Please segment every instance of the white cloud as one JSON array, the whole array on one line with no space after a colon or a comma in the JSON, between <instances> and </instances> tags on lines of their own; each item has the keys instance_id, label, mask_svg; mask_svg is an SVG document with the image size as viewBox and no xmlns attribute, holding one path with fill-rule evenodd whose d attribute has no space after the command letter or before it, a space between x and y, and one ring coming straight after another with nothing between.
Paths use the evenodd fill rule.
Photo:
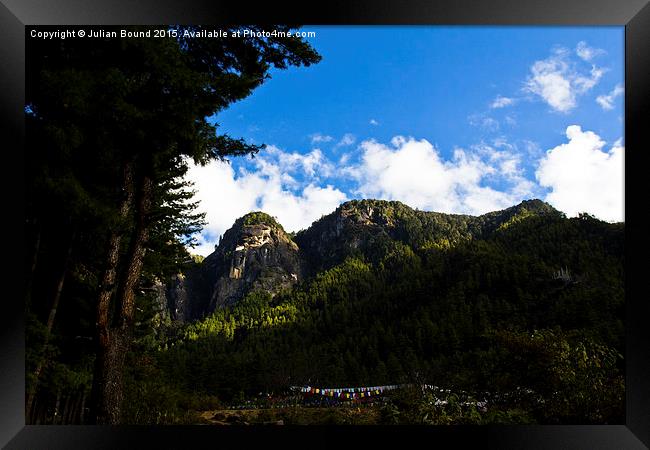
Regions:
<instances>
[{"instance_id":1,"label":"white cloud","mask_svg":"<svg viewBox=\"0 0 650 450\"><path fill-rule=\"evenodd\" d=\"M596 98L596 102L605 110L612 110L614 107L613 103L616 98L624 93L624 89L623 85L619 84L608 94L604 95L601 95Z\"/></svg>"},{"instance_id":2,"label":"white cloud","mask_svg":"<svg viewBox=\"0 0 650 450\"><path fill-rule=\"evenodd\" d=\"M318 133L317 133L310 135L312 144L317 143L330 142L333 140L333 136L325 135Z\"/></svg>"},{"instance_id":3,"label":"white cloud","mask_svg":"<svg viewBox=\"0 0 650 450\"><path fill-rule=\"evenodd\" d=\"M588 74L581 73L569 57L569 52L565 49L557 49L548 59L536 61L531 68L531 73L526 82L524 90L538 95L555 110L566 113L577 105L577 97L593 88L599 81L606 69L592 66Z\"/></svg>"},{"instance_id":4,"label":"white cloud","mask_svg":"<svg viewBox=\"0 0 650 450\"><path fill-rule=\"evenodd\" d=\"M521 167L522 163L521 153L516 145L510 143L502 137L493 140L493 146L482 144L476 145L472 147L478 154L487 158L489 164L497 170L488 175L487 178L497 182L502 180L508 182L510 186L509 192L511 197L523 199L525 197L529 197L535 194L537 189L534 183L525 177L523 168Z\"/></svg>"},{"instance_id":5,"label":"white cloud","mask_svg":"<svg viewBox=\"0 0 650 450\"><path fill-rule=\"evenodd\" d=\"M529 157L534 157L536 158L540 156L543 152L539 144L533 141L527 140L523 140L522 142L525 149Z\"/></svg>"},{"instance_id":6,"label":"white cloud","mask_svg":"<svg viewBox=\"0 0 650 450\"><path fill-rule=\"evenodd\" d=\"M501 108L515 104L515 100L512 98L501 96L499 94L491 104L490 106L492 109Z\"/></svg>"},{"instance_id":7,"label":"white cloud","mask_svg":"<svg viewBox=\"0 0 650 450\"><path fill-rule=\"evenodd\" d=\"M598 56L602 55L606 53L604 49L593 48L589 47L585 41L580 41L577 45L576 49L576 53L579 57L585 61L590 61L594 58Z\"/></svg>"},{"instance_id":8,"label":"white cloud","mask_svg":"<svg viewBox=\"0 0 650 450\"><path fill-rule=\"evenodd\" d=\"M343 166L346 164L347 164L351 157L352 156L351 153L344 153L340 158L339 163L342 167Z\"/></svg>"},{"instance_id":9,"label":"white cloud","mask_svg":"<svg viewBox=\"0 0 650 450\"><path fill-rule=\"evenodd\" d=\"M316 148L305 154L286 152L273 145L268 145L264 151L263 156L256 158L255 162L259 169L263 169L267 173L271 172L275 173L279 176L286 176L290 173L295 172L300 170L303 174L309 177L322 176L327 177L331 175L334 169L330 161L325 157L320 149Z\"/></svg>"},{"instance_id":10,"label":"white cloud","mask_svg":"<svg viewBox=\"0 0 650 450\"><path fill-rule=\"evenodd\" d=\"M374 119L370 119L369 124L376 126L380 124L379 123L378 121Z\"/></svg>"},{"instance_id":11,"label":"white cloud","mask_svg":"<svg viewBox=\"0 0 650 450\"><path fill-rule=\"evenodd\" d=\"M499 121L483 113L479 114L473 114L468 117L468 120L471 125L478 127L486 131L492 131L490 132L498 131L500 127Z\"/></svg>"},{"instance_id":12,"label":"white cloud","mask_svg":"<svg viewBox=\"0 0 650 450\"><path fill-rule=\"evenodd\" d=\"M354 135L350 133L346 133L341 139L335 146L335 148L352 145L356 140L356 139Z\"/></svg>"},{"instance_id":13,"label":"white cloud","mask_svg":"<svg viewBox=\"0 0 650 450\"><path fill-rule=\"evenodd\" d=\"M484 117L481 123L481 126L485 129L489 130L494 131L498 130L500 126L498 121L496 119L489 117Z\"/></svg>"},{"instance_id":14,"label":"white cloud","mask_svg":"<svg viewBox=\"0 0 650 450\"><path fill-rule=\"evenodd\" d=\"M359 164L345 168L344 172L356 180L358 184L357 193L365 198L377 198L402 201L410 206L428 210L451 213L479 214L508 207L522 199L524 185L518 185L519 179L512 175L520 175L516 163L504 161L500 166L492 161L484 161L477 152L469 153L462 149L455 149L452 160L444 161L435 147L427 141L398 136L392 139L390 146L373 141L365 141L361 143L362 154ZM483 180L490 176L498 177L507 182L513 182L512 190L507 192L496 190L482 184Z\"/></svg>"},{"instance_id":15,"label":"white cloud","mask_svg":"<svg viewBox=\"0 0 650 450\"><path fill-rule=\"evenodd\" d=\"M590 71L590 76L588 77L582 75L578 75L573 79L573 83L580 94L585 93L594 87L598 82L606 70L602 68L599 68L594 65Z\"/></svg>"},{"instance_id":16,"label":"white cloud","mask_svg":"<svg viewBox=\"0 0 650 450\"><path fill-rule=\"evenodd\" d=\"M605 143L599 136L590 131L582 131L580 126L572 125L566 128L567 143L559 145L549 150L540 162L536 175L541 185L552 189L545 200L572 217L583 211L589 213L603 220L614 221L624 221L624 167L623 163L624 149L619 141L608 151L603 151Z\"/></svg>"},{"instance_id":17,"label":"white cloud","mask_svg":"<svg viewBox=\"0 0 650 450\"><path fill-rule=\"evenodd\" d=\"M287 231L296 231L307 227L315 220L335 209L339 204L347 199L345 194L331 185L321 186L319 178L323 173L331 171L331 163L324 158L320 150L316 149L305 155L284 152L276 147L268 146L263 156L259 156L254 159L255 171L242 170L237 175L230 164L224 162L214 161L203 167L193 165L187 174L187 179L194 182L197 193L194 199L200 201L198 210L206 213L206 225L202 234L199 238L199 246L191 251L205 256L211 253L220 236L231 227L235 220L248 212L260 210L276 217Z\"/></svg>"}]
</instances>

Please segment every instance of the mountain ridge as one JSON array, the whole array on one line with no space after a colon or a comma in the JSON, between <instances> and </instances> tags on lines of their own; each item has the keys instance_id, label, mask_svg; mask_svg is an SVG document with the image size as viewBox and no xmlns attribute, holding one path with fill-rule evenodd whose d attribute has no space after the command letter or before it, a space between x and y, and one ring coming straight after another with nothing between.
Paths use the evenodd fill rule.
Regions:
<instances>
[{"instance_id":1,"label":"mountain ridge","mask_svg":"<svg viewBox=\"0 0 650 450\"><path fill-rule=\"evenodd\" d=\"M221 238L214 251L202 261L169 282L159 303L173 312L172 319L189 321L196 320L220 308L233 305L254 290L263 290L272 296L341 263L348 257L355 256L377 262L386 251L398 242L417 249L450 247L477 237L484 237L511 223L528 217L550 215L564 218L564 214L539 199L525 200L512 207L475 216L466 214L451 214L414 209L399 201L362 199L344 202L332 212L315 221L307 228L294 233L287 233L275 217L261 211L250 212L237 219Z\"/></svg>"}]
</instances>

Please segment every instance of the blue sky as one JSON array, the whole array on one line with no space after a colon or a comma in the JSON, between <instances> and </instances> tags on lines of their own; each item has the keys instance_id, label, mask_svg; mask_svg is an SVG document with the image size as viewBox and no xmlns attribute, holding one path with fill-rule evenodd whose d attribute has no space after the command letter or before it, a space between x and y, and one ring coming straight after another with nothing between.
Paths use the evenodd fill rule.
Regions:
<instances>
[{"instance_id":1,"label":"blue sky","mask_svg":"<svg viewBox=\"0 0 650 450\"><path fill-rule=\"evenodd\" d=\"M454 213L479 214L513 205L526 198L542 198L569 215L585 211L609 221L623 221L623 122L624 28L620 27L452 27L423 26L391 27L305 26L303 30L316 32L316 37L307 39L324 58L314 66L271 72L272 78L246 98L215 117L221 132L269 146L255 158L235 158L230 165L215 162L204 168L193 168L188 176L196 183L197 195L208 221L196 251L206 255L233 221L250 210L263 210L275 216L289 231L304 228L346 200L357 198L382 198L400 201L420 209Z\"/></svg>"}]
</instances>

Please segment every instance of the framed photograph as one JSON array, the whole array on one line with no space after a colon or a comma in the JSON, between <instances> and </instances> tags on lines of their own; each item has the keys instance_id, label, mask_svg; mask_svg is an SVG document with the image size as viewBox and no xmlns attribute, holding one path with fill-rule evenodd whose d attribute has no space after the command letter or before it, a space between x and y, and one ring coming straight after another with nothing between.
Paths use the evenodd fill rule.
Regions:
<instances>
[{"instance_id":1,"label":"framed photograph","mask_svg":"<svg viewBox=\"0 0 650 450\"><path fill-rule=\"evenodd\" d=\"M22 256L8 285L16 288L3 315L2 422L0 441L8 448L196 447L261 442L384 444L386 440L495 448L648 448L650 442L648 305L643 280L644 233L643 155L650 66L650 7L646 1L483 2L327 3L308 11L287 5L100 1L83 3L2 0L3 114L7 126L6 168L14 178L8 216L19 216L18 229L8 235Z\"/></svg>"}]
</instances>

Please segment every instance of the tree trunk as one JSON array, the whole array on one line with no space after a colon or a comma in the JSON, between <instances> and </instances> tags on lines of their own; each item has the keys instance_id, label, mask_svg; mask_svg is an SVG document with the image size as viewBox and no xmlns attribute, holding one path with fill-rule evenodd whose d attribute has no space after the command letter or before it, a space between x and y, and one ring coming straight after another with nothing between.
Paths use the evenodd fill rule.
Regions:
<instances>
[{"instance_id":1,"label":"tree trunk","mask_svg":"<svg viewBox=\"0 0 650 450\"><path fill-rule=\"evenodd\" d=\"M70 406L71 396L68 392L68 394L65 398L63 409L61 413L61 424L67 424L68 422L68 418Z\"/></svg>"},{"instance_id":2,"label":"tree trunk","mask_svg":"<svg viewBox=\"0 0 650 450\"><path fill-rule=\"evenodd\" d=\"M30 423L31 424L39 425L40 423L40 411L41 407L40 402L38 398L36 398L34 404L34 411L32 414L32 419Z\"/></svg>"},{"instance_id":3,"label":"tree trunk","mask_svg":"<svg viewBox=\"0 0 650 450\"><path fill-rule=\"evenodd\" d=\"M57 394L54 411L52 421L53 424L57 424L58 420L61 395L61 391L60 388L57 392Z\"/></svg>"},{"instance_id":4,"label":"tree trunk","mask_svg":"<svg viewBox=\"0 0 650 450\"><path fill-rule=\"evenodd\" d=\"M32 411L30 411L26 410L26 425L28 425L35 424L35 420L38 403L37 399L35 397L35 401L33 402L33 406Z\"/></svg>"},{"instance_id":5,"label":"tree trunk","mask_svg":"<svg viewBox=\"0 0 650 450\"><path fill-rule=\"evenodd\" d=\"M66 423L69 424L74 424L77 411L77 409L79 401L79 393L75 391L74 392L71 396L70 405L68 409L68 413L66 419Z\"/></svg>"},{"instance_id":6,"label":"tree trunk","mask_svg":"<svg viewBox=\"0 0 650 450\"><path fill-rule=\"evenodd\" d=\"M84 425L85 409L85 405L87 393L85 389L85 387L82 394L82 395L80 411L79 420L79 424Z\"/></svg>"},{"instance_id":7,"label":"tree trunk","mask_svg":"<svg viewBox=\"0 0 650 450\"><path fill-rule=\"evenodd\" d=\"M64 262L63 269L60 277L57 284L55 293L46 326L47 326L48 334L50 333L53 327L54 321L61 296L66 276L70 262L72 253L74 239L75 235L74 231L73 231Z\"/></svg>"},{"instance_id":8,"label":"tree trunk","mask_svg":"<svg viewBox=\"0 0 650 450\"><path fill-rule=\"evenodd\" d=\"M149 221L148 219L151 206L153 187L152 180L148 177L144 177L141 182L138 201L137 211L136 226L133 239L130 245L128 257L128 264L125 270L120 287L117 298L120 309L120 315L118 325L125 328L132 328L134 315L134 301L135 299L134 290L140 278L149 234Z\"/></svg>"},{"instance_id":9,"label":"tree trunk","mask_svg":"<svg viewBox=\"0 0 650 450\"><path fill-rule=\"evenodd\" d=\"M79 393L75 390L70 395L70 400L66 417L66 424L73 424L74 422L77 408L79 399Z\"/></svg>"},{"instance_id":10,"label":"tree trunk","mask_svg":"<svg viewBox=\"0 0 650 450\"><path fill-rule=\"evenodd\" d=\"M123 395L123 373L125 358L131 344L134 310L134 289L140 277L149 231L148 217L152 199L153 185L151 179L145 176L140 178L138 183L135 225L130 242L125 264L120 277L116 298L116 314L109 327L108 316L104 318L105 328L99 330L105 335L100 334L100 352L98 356L100 375L97 379L98 383L96 387L98 391L97 403L96 424L119 424L121 419L121 410Z\"/></svg>"},{"instance_id":11,"label":"tree trunk","mask_svg":"<svg viewBox=\"0 0 650 450\"><path fill-rule=\"evenodd\" d=\"M111 336L101 356L102 383L99 387L99 396L100 402L98 406L95 419L97 424L119 424L121 417L121 409L123 397L123 370L130 337L124 330L118 329L111 329Z\"/></svg>"},{"instance_id":12,"label":"tree trunk","mask_svg":"<svg viewBox=\"0 0 650 450\"><path fill-rule=\"evenodd\" d=\"M102 418L107 416L107 407L105 403L106 394L104 390L108 381L106 374L110 367L110 361L114 356L114 351L111 347L109 316L110 311L111 299L115 290L116 279L122 235L118 225L111 233L108 244L107 261L101 283L96 312L97 320L96 324L97 344L97 351L91 396L91 421L98 423L104 422ZM126 220L133 203L133 169L131 163L125 163L122 185L123 197L119 210L119 219Z\"/></svg>"},{"instance_id":13,"label":"tree trunk","mask_svg":"<svg viewBox=\"0 0 650 450\"><path fill-rule=\"evenodd\" d=\"M46 325L47 331L44 342L44 349L46 353L57 310L63 289L64 284L71 258L75 235L75 233L73 229L63 265L63 268L57 283L54 296ZM40 376L45 363L47 352L44 357L40 358L34 371L34 384L28 395L27 400L26 411L29 416L32 406L37 390Z\"/></svg>"},{"instance_id":14,"label":"tree trunk","mask_svg":"<svg viewBox=\"0 0 650 450\"><path fill-rule=\"evenodd\" d=\"M36 396L34 403L32 416L31 420L31 424L35 424L38 425L39 423L39 418L40 410L42 409L41 402L42 404L40 397Z\"/></svg>"}]
</instances>

